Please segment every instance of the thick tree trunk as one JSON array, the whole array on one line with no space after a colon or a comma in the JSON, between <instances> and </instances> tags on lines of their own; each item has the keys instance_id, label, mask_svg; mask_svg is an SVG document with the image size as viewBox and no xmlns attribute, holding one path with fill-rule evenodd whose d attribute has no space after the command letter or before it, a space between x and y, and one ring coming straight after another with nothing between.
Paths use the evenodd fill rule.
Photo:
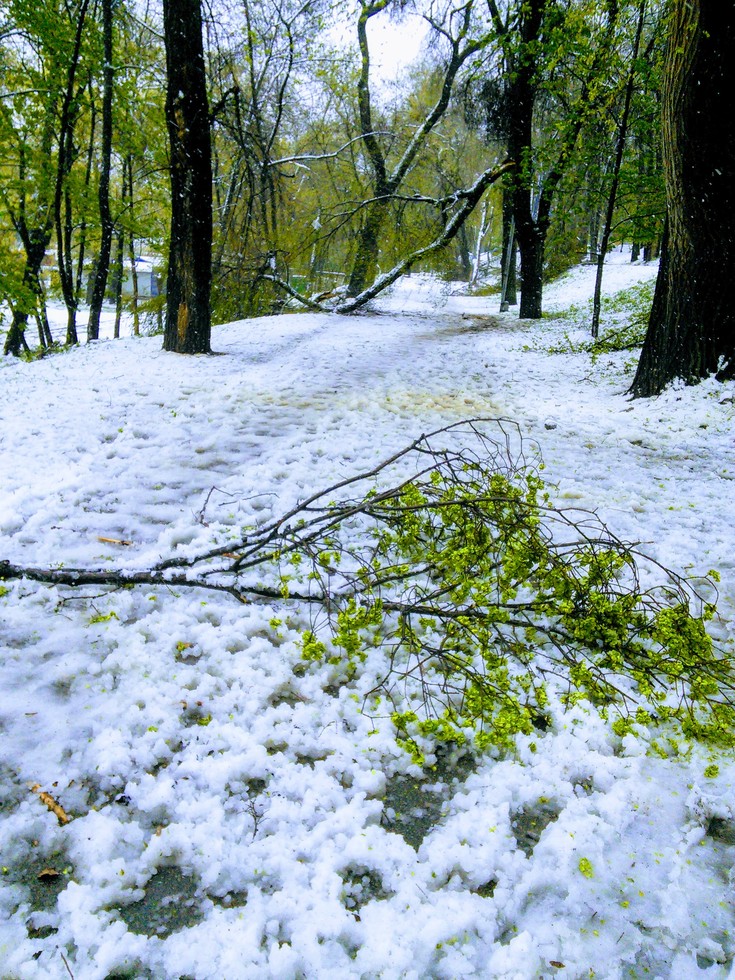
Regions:
<instances>
[{"instance_id":1,"label":"thick tree trunk","mask_svg":"<svg viewBox=\"0 0 735 980\"><path fill-rule=\"evenodd\" d=\"M519 312L519 319L538 319L542 317L543 279L543 268L546 232L535 223L518 231L517 237L521 268L521 298Z\"/></svg>"},{"instance_id":2,"label":"thick tree trunk","mask_svg":"<svg viewBox=\"0 0 735 980\"><path fill-rule=\"evenodd\" d=\"M508 91L508 104L510 111L508 122L508 150L510 158L516 162L517 168L513 174L509 189L515 224L516 237L520 256L521 299L519 313L520 318L541 318L544 235L539 235L539 228L532 209L532 185L533 111L538 87L537 68L532 52L540 37L547 0L531 0L524 8L519 27L519 48L515 56Z\"/></svg>"},{"instance_id":3,"label":"thick tree trunk","mask_svg":"<svg viewBox=\"0 0 735 980\"><path fill-rule=\"evenodd\" d=\"M13 317L6 338L3 351L5 355L12 355L18 357L22 351L29 350L28 344L25 338L25 330L27 326L28 318L28 312L17 310L13 313Z\"/></svg>"},{"instance_id":4,"label":"thick tree trunk","mask_svg":"<svg viewBox=\"0 0 735 980\"><path fill-rule=\"evenodd\" d=\"M357 249L347 289L347 295L351 297L357 296L365 289L374 282L378 274L378 264L380 240L380 235L387 213L387 203L377 202L368 206L366 217L358 235Z\"/></svg>"},{"instance_id":5,"label":"thick tree trunk","mask_svg":"<svg viewBox=\"0 0 735 980\"><path fill-rule=\"evenodd\" d=\"M712 0L673 0L662 97L664 163L668 217L668 239L663 250L654 305L632 392L639 397L657 394L675 377L692 384L715 372L722 379L735 377L735 311L729 289L735 278L735 244L731 235L735 214L735 118L731 104L735 75L735 7Z\"/></svg>"},{"instance_id":6,"label":"thick tree trunk","mask_svg":"<svg viewBox=\"0 0 735 980\"><path fill-rule=\"evenodd\" d=\"M457 258L458 262L460 279L465 282L470 282L472 275L473 267L472 258L470 252L470 247L466 225L463 225L458 234L457 239Z\"/></svg>"},{"instance_id":7,"label":"thick tree trunk","mask_svg":"<svg viewBox=\"0 0 735 980\"><path fill-rule=\"evenodd\" d=\"M164 349L180 353L209 353L211 332L212 177L210 128L202 34L201 0L164 0L164 25L167 67L166 115L169 134L172 210Z\"/></svg>"}]
</instances>

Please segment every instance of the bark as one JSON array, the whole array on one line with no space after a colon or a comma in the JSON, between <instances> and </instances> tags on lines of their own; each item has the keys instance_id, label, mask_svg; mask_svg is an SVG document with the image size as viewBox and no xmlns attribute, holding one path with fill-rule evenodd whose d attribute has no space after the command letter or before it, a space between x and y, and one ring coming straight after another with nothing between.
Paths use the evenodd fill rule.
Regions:
<instances>
[{"instance_id":1,"label":"bark","mask_svg":"<svg viewBox=\"0 0 735 980\"><path fill-rule=\"evenodd\" d=\"M502 241L501 300L500 308L501 312L505 311L511 306L517 305L517 268L515 222L513 211L513 202L508 189L504 187L503 192L502 217Z\"/></svg>"},{"instance_id":2,"label":"bark","mask_svg":"<svg viewBox=\"0 0 735 980\"><path fill-rule=\"evenodd\" d=\"M720 379L735 378L735 312L728 286L735 280L735 245L731 237L735 212L735 117L731 105L735 74L735 7L713 0L673 0L662 94L662 130L668 218L668 237L664 244L653 310L631 393L645 397L660 393L676 377L692 384L715 372Z\"/></svg>"},{"instance_id":3,"label":"bark","mask_svg":"<svg viewBox=\"0 0 735 980\"><path fill-rule=\"evenodd\" d=\"M40 272L45 254L51 238L51 227L30 230L15 223L21 237L26 255L23 279L24 284L38 299L43 295L40 280ZM28 350L28 345L25 339L25 330L27 326L29 310L16 308L4 344L4 354L18 356L22 350ZM50 344L50 331L45 345Z\"/></svg>"},{"instance_id":4,"label":"bark","mask_svg":"<svg viewBox=\"0 0 735 980\"><path fill-rule=\"evenodd\" d=\"M492 225L493 211L490 212L490 216L488 221L488 207L487 202L483 202L481 213L480 225L477 236L474 255L472 263L471 284L475 284L479 278L482 255L482 246L486 235Z\"/></svg>"},{"instance_id":5,"label":"bark","mask_svg":"<svg viewBox=\"0 0 735 980\"><path fill-rule=\"evenodd\" d=\"M466 224L460 228L457 238L458 263L460 271L461 280L470 283L472 276L473 266Z\"/></svg>"},{"instance_id":6,"label":"bark","mask_svg":"<svg viewBox=\"0 0 735 980\"><path fill-rule=\"evenodd\" d=\"M540 319L542 315L543 291L543 269L545 249L546 229L542 229L535 223L519 228L517 235L521 269L521 300L519 310L519 319Z\"/></svg>"},{"instance_id":7,"label":"bark","mask_svg":"<svg viewBox=\"0 0 735 980\"><path fill-rule=\"evenodd\" d=\"M358 237L357 253L352 268L347 290L349 297L358 295L375 280L378 274L378 262L380 243L380 233L387 217L386 201L380 200L368 206L366 217L361 227Z\"/></svg>"},{"instance_id":8,"label":"bark","mask_svg":"<svg viewBox=\"0 0 735 980\"><path fill-rule=\"evenodd\" d=\"M508 104L510 108L510 117L508 121L508 150L510 158L518 162L518 169L514 172L510 186L517 241L521 264L521 300L519 314L520 318L541 318L542 296L543 242L546 234L541 235L532 208L532 176L531 151L533 144L533 115L538 86L537 68L532 52L539 42L547 0L530 0L524 7L519 26L519 47L514 59L508 90Z\"/></svg>"},{"instance_id":9,"label":"bark","mask_svg":"<svg viewBox=\"0 0 735 980\"><path fill-rule=\"evenodd\" d=\"M73 282L75 309L78 305L83 288L88 226L86 214L86 207L82 209L80 221L76 222L73 216L72 195L67 187L65 193L66 219L66 245L70 277ZM83 197L89 199L94 169L97 141L96 134L97 112L93 86L89 84L90 104L90 122L86 161ZM75 275L73 275L72 247L76 244L77 258ZM94 277L92 273L87 280L87 294L91 297ZM92 263L95 270L97 259Z\"/></svg>"},{"instance_id":10,"label":"bark","mask_svg":"<svg viewBox=\"0 0 735 980\"><path fill-rule=\"evenodd\" d=\"M102 0L103 34L104 57L101 156L98 201L101 231L100 250L95 273L87 332L87 340L95 340L99 338L100 317L108 280L114 225L111 217L109 196L112 147L112 109L114 72L112 64L113 52L112 0Z\"/></svg>"},{"instance_id":11,"label":"bark","mask_svg":"<svg viewBox=\"0 0 735 980\"><path fill-rule=\"evenodd\" d=\"M37 282L38 287L38 291L36 295L36 303L35 316L37 324L39 337L39 344L41 348L48 348L53 344L53 340L47 314L44 292L40 279Z\"/></svg>"},{"instance_id":12,"label":"bark","mask_svg":"<svg viewBox=\"0 0 735 980\"><path fill-rule=\"evenodd\" d=\"M166 114L169 137L172 208L164 350L182 353L210 353L211 323L210 303L212 244L212 171L210 127L202 33L202 18L200 0L164 0L164 26L167 70Z\"/></svg>"},{"instance_id":13,"label":"bark","mask_svg":"<svg viewBox=\"0 0 735 980\"><path fill-rule=\"evenodd\" d=\"M115 318L114 322L113 335L115 339L119 338L122 313L123 308L122 291L124 272L124 231L121 226L117 232L116 252L114 262L113 271L113 275L115 306Z\"/></svg>"},{"instance_id":14,"label":"bark","mask_svg":"<svg viewBox=\"0 0 735 980\"><path fill-rule=\"evenodd\" d=\"M135 249L135 238L132 229L128 236L128 259L130 264L132 288L131 305L133 317L133 336L139 336L140 332L139 293ZM132 217L134 210L134 186L132 157L126 157L123 166L123 197L127 202L127 206Z\"/></svg>"}]
</instances>

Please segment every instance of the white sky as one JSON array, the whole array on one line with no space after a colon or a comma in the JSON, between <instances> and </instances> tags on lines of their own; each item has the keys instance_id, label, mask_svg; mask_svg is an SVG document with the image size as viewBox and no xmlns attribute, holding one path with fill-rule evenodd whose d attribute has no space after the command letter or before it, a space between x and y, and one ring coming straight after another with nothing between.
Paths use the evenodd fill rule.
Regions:
<instances>
[{"instance_id":1,"label":"white sky","mask_svg":"<svg viewBox=\"0 0 735 980\"><path fill-rule=\"evenodd\" d=\"M427 24L419 15L408 12L398 19L389 15L386 10L370 19L368 26L368 35L370 43L372 76L374 81L391 82L397 79L403 71L412 65L420 55L428 30ZM333 41L340 45L357 48L356 29L352 20L332 27L330 34Z\"/></svg>"},{"instance_id":2,"label":"white sky","mask_svg":"<svg viewBox=\"0 0 735 980\"><path fill-rule=\"evenodd\" d=\"M401 21L378 15L370 21L368 29L373 55L372 59L376 80L380 74L381 80L390 81L395 79L419 57L428 29L425 21L416 14L407 14Z\"/></svg>"}]
</instances>

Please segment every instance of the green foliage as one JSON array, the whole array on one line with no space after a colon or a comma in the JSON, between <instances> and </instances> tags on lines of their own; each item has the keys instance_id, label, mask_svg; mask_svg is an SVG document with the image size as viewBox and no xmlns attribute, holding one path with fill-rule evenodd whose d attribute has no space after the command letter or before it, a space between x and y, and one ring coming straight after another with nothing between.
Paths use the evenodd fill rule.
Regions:
<instances>
[{"instance_id":1,"label":"green foliage","mask_svg":"<svg viewBox=\"0 0 735 980\"><path fill-rule=\"evenodd\" d=\"M536 468L526 465L519 447L511 445L506 423L500 423L509 443L493 442L473 423L462 423L486 453L430 448L421 441L419 472L390 489L373 491L361 499L327 506L321 519L329 526L329 551L342 557L324 569L324 539L317 533L303 535L290 546L304 558L294 577L295 563L289 562L290 595L307 581L320 589L327 618L302 636L303 660L342 667L342 679L353 677L373 655L387 659L384 678L370 694L385 693L399 740L419 762L427 744L473 741L478 748L510 748L519 733L529 734L550 724L550 695L568 707L581 702L608 718L619 735L662 724L684 735L726 745L735 744L735 712L732 702L731 664L713 644L705 626L715 610L694 585L657 566L615 537L594 515L561 511L553 506ZM662 586L641 585L641 568L665 576Z\"/></svg>"},{"instance_id":2,"label":"green foliage","mask_svg":"<svg viewBox=\"0 0 735 980\"><path fill-rule=\"evenodd\" d=\"M106 614L98 613L91 617L89 621L90 625L108 622L119 619L117 613L113 610Z\"/></svg>"},{"instance_id":3,"label":"green foliage","mask_svg":"<svg viewBox=\"0 0 735 980\"><path fill-rule=\"evenodd\" d=\"M50 355L55 354L64 353L70 349L69 345L58 343L53 343L47 347L42 347L32 348L28 350L21 351L19 356L21 360L25 361L30 363L44 358Z\"/></svg>"},{"instance_id":4,"label":"green foliage","mask_svg":"<svg viewBox=\"0 0 735 980\"><path fill-rule=\"evenodd\" d=\"M553 282L571 268L581 262L585 253L584 242L580 240L579 228L572 222L558 220L551 223L544 250L544 265L543 272L544 282Z\"/></svg>"},{"instance_id":5,"label":"green foliage","mask_svg":"<svg viewBox=\"0 0 735 980\"><path fill-rule=\"evenodd\" d=\"M646 333L655 287L655 278L635 284L614 294L601 296L601 334L595 339L574 340L569 334L565 334L563 340L552 344L547 344L542 341L543 349L552 354L586 352L592 355L593 363L601 355L636 349L642 346ZM555 314L554 319L563 320L575 329L588 331L592 318L592 299L581 306L573 306L559 314Z\"/></svg>"},{"instance_id":6,"label":"green foliage","mask_svg":"<svg viewBox=\"0 0 735 980\"><path fill-rule=\"evenodd\" d=\"M594 870L592 864L589 859L584 857L579 860L578 869L583 876L590 879L594 877Z\"/></svg>"}]
</instances>

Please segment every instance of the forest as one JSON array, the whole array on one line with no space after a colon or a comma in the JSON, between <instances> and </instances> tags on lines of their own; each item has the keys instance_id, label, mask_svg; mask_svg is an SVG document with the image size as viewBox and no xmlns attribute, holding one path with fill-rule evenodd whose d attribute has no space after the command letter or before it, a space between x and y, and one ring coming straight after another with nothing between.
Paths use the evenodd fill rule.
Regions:
<instances>
[{"instance_id":1,"label":"forest","mask_svg":"<svg viewBox=\"0 0 735 980\"><path fill-rule=\"evenodd\" d=\"M652 395L673 378L732 372L732 323L710 294L733 263L720 215L732 211L732 124L727 122L732 23L721 32L713 5L616 0L530 0L414 4L398 2L220 4L203 11L198 0L168 0L161 9L110 1L36 4L9 2L2 30L0 97L3 264L0 295L11 316L4 352L27 350L26 327L34 319L41 349L53 344L45 309L48 296L61 297L67 310L66 345L78 342L77 310L89 303L88 340L98 337L101 305L108 300L123 308L123 282L129 277L135 331L152 304L140 302L135 259L146 253L167 285L166 350L208 351L211 322L273 313L290 304L347 312L359 308L413 267L477 284L487 254L501 254L500 305L518 303L520 318L541 317L543 282L581 260L601 265L610 246L628 241L635 257L656 258L665 242L662 287L635 391ZM421 56L386 80L375 57L373 22L399 46L402 32L423 32ZM679 284L679 299L663 302L663 281L669 273ZM591 331L599 330L599 281Z\"/></svg>"},{"instance_id":2,"label":"forest","mask_svg":"<svg viewBox=\"0 0 735 980\"><path fill-rule=\"evenodd\" d=\"M733 277L735 6L711 0L222 1L6 0L0 12L0 450L0 976L9 980L96 980L532 978L732 978L735 959L735 607L732 508L735 377Z\"/></svg>"},{"instance_id":3,"label":"forest","mask_svg":"<svg viewBox=\"0 0 735 980\"><path fill-rule=\"evenodd\" d=\"M208 145L194 150L206 172L201 208L211 210L211 228L194 236L199 243L211 235L211 314L216 322L277 312L289 303L353 310L410 267L478 284L489 252L503 255L501 302L520 303L520 317L541 316L543 282L582 260L594 263L611 245L626 241L637 255L656 259L660 250L666 210L662 164L660 105L666 29L665 5L657 0L598 0L408 4L381 0L356 4L278 0L208 5L203 18L198 3L172 0L164 6L170 33L168 75L175 99L193 78L198 34L204 85L196 100L168 106L165 26L160 7L109 0L71 2L15 0L5 4L0 39L0 231L3 255L0 294L10 325L5 353L35 345L78 342L77 312L84 303L91 307L87 337L96 337L102 302L131 307L135 325L159 312L164 300L140 296L135 258L149 256L164 284L172 248L183 234L171 225L172 174L178 173L167 137L167 116L183 111L189 132L206 132ZM383 80L373 38L422 32L421 57ZM51 338L45 308L48 300L63 300L68 314L65 338ZM192 221L199 204L185 201Z\"/></svg>"}]
</instances>

